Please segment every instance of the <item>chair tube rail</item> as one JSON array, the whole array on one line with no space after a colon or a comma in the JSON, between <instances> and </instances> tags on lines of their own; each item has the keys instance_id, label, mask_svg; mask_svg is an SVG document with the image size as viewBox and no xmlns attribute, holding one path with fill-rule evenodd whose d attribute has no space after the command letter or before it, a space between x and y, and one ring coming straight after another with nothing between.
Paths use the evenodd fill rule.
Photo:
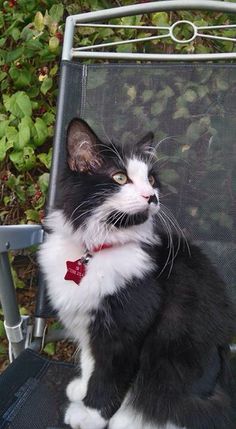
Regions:
<instances>
[{"instance_id":1,"label":"chair tube rail","mask_svg":"<svg viewBox=\"0 0 236 429\"><path fill-rule=\"evenodd\" d=\"M71 61L74 58L82 58L87 59L91 58L102 59L131 60L156 61L156 60L171 61L185 60L189 61L198 60L213 60L232 59L236 58L236 53L218 53L196 54L158 54L138 53L102 52L96 51L96 49L112 46L117 46L126 43L137 43L143 41L147 41L169 37L174 41L181 44L189 43L197 37L207 38L206 39L230 41L235 42L236 38L211 34L206 34L205 30L212 30L230 28L235 28L235 25L210 26L201 26L197 27L195 24L185 20L179 21L168 27L156 26L131 26L123 25L96 24L98 21L135 15L146 14L161 11L188 10L203 10L236 13L236 4L228 2L224 2L216 0L165 0L163 1L120 7L70 16L67 18L63 48L62 59ZM113 27L126 29L129 28L147 30L163 30L167 32L163 35L158 35L137 39L106 43L98 45L93 45L86 47L73 48L73 42L74 32L76 27L85 25L93 27L97 26L113 28ZM187 40L180 40L175 37L174 32L175 27L183 23L187 23L192 27L193 35ZM93 51L88 50L93 49Z\"/></svg>"},{"instance_id":2,"label":"chair tube rail","mask_svg":"<svg viewBox=\"0 0 236 429\"><path fill-rule=\"evenodd\" d=\"M5 252L11 250L16 250L26 248L37 244L42 243L44 231L41 225L5 225L0 227L0 252Z\"/></svg>"}]
</instances>

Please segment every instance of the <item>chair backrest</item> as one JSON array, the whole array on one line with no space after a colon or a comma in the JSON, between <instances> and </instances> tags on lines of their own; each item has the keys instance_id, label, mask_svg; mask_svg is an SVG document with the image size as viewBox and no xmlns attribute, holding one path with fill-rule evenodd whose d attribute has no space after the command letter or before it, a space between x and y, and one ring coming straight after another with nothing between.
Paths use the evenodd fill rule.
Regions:
<instances>
[{"instance_id":1,"label":"chair backrest","mask_svg":"<svg viewBox=\"0 0 236 429\"><path fill-rule=\"evenodd\" d=\"M60 87L49 200L49 210L55 206L60 190L57 186L60 174L66 162L66 150L65 146L66 130L71 119L77 116L85 119L94 129L102 140L119 142L134 141L148 131L154 131L160 170L160 176L163 184L162 201L171 211L187 237L198 243L209 256L228 285L233 289L236 285L236 146L235 140L236 130L236 64L230 63L201 62L204 60L236 58L236 52L205 54L176 54L140 53L129 54L110 50L114 46L113 42L97 46L73 48L73 37L76 26L83 24L102 27L109 25L113 28L120 24L107 24L107 19L159 11L186 9L205 9L217 11L236 12L236 4L218 1L171 0L118 8L73 16L67 19L64 48L61 69ZM184 22L174 22L168 27L156 27L163 33L152 36L143 37L144 41L161 36L186 44L193 41L198 37L229 39L225 36L216 36L215 31L226 26L200 26L194 23ZM82 58L150 61L143 64L132 63L102 63L84 64L76 60ZM186 40L178 39L175 33L177 25L189 24L191 32ZM236 26L227 23L226 27L232 31ZM170 224L173 216L167 211ZM139 25L127 28L138 30ZM231 37L231 43L235 42L236 38ZM190 59L198 62L189 62Z\"/></svg>"}]
</instances>

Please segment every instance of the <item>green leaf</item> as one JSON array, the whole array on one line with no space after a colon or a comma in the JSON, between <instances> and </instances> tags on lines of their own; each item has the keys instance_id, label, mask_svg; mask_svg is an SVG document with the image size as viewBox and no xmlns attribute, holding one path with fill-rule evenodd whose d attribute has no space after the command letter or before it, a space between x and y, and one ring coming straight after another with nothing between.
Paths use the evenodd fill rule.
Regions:
<instances>
[{"instance_id":1,"label":"green leaf","mask_svg":"<svg viewBox=\"0 0 236 429\"><path fill-rule=\"evenodd\" d=\"M58 22L62 19L64 12L64 8L62 4L54 4L49 11L49 15L57 22Z\"/></svg>"},{"instance_id":2,"label":"green leaf","mask_svg":"<svg viewBox=\"0 0 236 429\"><path fill-rule=\"evenodd\" d=\"M35 124L34 123L33 135L33 139L36 146L39 146L43 144L47 138L48 136L48 131L47 126L44 121L40 118L37 118Z\"/></svg>"},{"instance_id":3,"label":"green leaf","mask_svg":"<svg viewBox=\"0 0 236 429\"><path fill-rule=\"evenodd\" d=\"M30 128L28 124L27 117L23 118L22 118L18 128L19 128L19 142L18 147L14 147L17 149L21 149L29 143L30 139Z\"/></svg>"},{"instance_id":4,"label":"green leaf","mask_svg":"<svg viewBox=\"0 0 236 429\"><path fill-rule=\"evenodd\" d=\"M20 314L23 316L25 316L29 314L29 313L26 307L24 307L20 306Z\"/></svg>"},{"instance_id":5,"label":"green leaf","mask_svg":"<svg viewBox=\"0 0 236 429\"><path fill-rule=\"evenodd\" d=\"M53 84L53 79L50 77L46 77L43 81L40 89L43 94L45 95L51 88Z\"/></svg>"},{"instance_id":6,"label":"green leaf","mask_svg":"<svg viewBox=\"0 0 236 429\"><path fill-rule=\"evenodd\" d=\"M5 78L7 75L7 73L2 71L0 71L0 82L5 79Z\"/></svg>"},{"instance_id":7,"label":"green leaf","mask_svg":"<svg viewBox=\"0 0 236 429\"><path fill-rule=\"evenodd\" d=\"M48 168L46 169L50 169L51 165L52 157L52 148L51 148L48 153L49 154L45 153L42 153L38 155L38 158L41 162L43 164Z\"/></svg>"},{"instance_id":8,"label":"green leaf","mask_svg":"<svg viewBox=\"0 0 236 429\"><path fill-rule=\"evenodd\" d=\"M197 96L196 92L191 89L187 89L183 95L183 97L186 101L191 103L196 101L198 97Z\"/></svg>"},{"instance_id":9,"label":"green leaf","mask_svg":"<svg viewBox=\"0 0 236 429\"><path fill-rule=\"evenodd\" d=\"M106 82L107 76L107 72L99 73L100 72L95 73L93 72L89 74L87 85L87 89L92 90L90 89L94 89L102 85Z\"/></svg>"},{"instance_id":10,"label":"green leaf","mask_svg":"<svg viewBox=\"0 0 236 429\"><path fill-rule=\"evenodd\" d=\"M164 182L162 183L166 183L175 184L179 179L179 174L173 169L166 169L162 171L160 175L161 179Z\"/></svg>"},{"instance_id":11,"label":"green leaf","mask_svg":"<svg viewBox=\"0 0 236 429\"><path fill-rule=\"evenodd\" d=\"M50 70L49 74L51 75L49 76L53 76L52 77L56 75L58 71L58 66L56 63Z\"/></svg>"},{"instance_id":12,"label":"green leaf","mask_svg":"<svg viewBox=\"0 0 236 429\"><path fill-rule=\"evenodd\" d=\"M177 109L173 115L173 119L185 118L189 117L189 110L185 107L180 107L178 110Z\"/></svg>"},{"instance_id":13,"label":"green leaf","mask_svg":"<svg viewBox=\"0 0 236 429\"><path fill-rule=\"evenodd\" d=\"M34 153L34 149L33 148L29 146L25 146L22 151L14 151L10 154L10 158L13 163L17 169L17 170L22 171L27 171L31 169L35 166L36 162L36 157Z\"/></svg>"},{"instance_id":14,"label":"green leaf","mask_svg":"<svg viewBox=\"0 0 236 429\"><path fill-rule=\"evenodd\" d=\"M133 48L132 44L131 44L125 43L127 44L118 45L116 49L117 52L124 53L131 53L133 50Z\"/></svg>"},{"instance_id":15,"label":"green leaf","mask_svg":"<svg viewBox=\"0 0 236 429\"><path fill-rule=\"evenodd\" d=\"M1 319L0 322L0 338L2 338L6 336L5 330L4 323Z\"/></svg>"},{"instance_id":16,"label":"green leaf","mask_svg":"<svg viewBox=\"0 0 236 429\"><path fill-rule=\"evenodd\" d=\"M12 274L13 278L13 281L16 289L23 289L25 286L24 282L21 280L19 278L16 272L12 267L11 269Z\"/></svg>"},{"instance_id":17,"label":"green leaf","mask_svg":"<svg viewBox=\"0 0 236 429\"><path fill-rule=\"evenodd\" d=\"M15 49L8 51L6 57L6 63L13 63L11 62L18 60L16 59L22 58L22 57L24 53L24 47L22 46Z\"/></svg>"},{"instance_id":18,"label":"green leaf","mask_svg":"<svg viewBox=\"0 0 236 429\"><path fill-rule=\"evenodd\" d=\"M32 221L37 223L41 221L40 220L39 212L36 210L29 209L25 211L27 221Z\"/></svg>"},{"instance_id":19,"label":"green leaf","mask_svg":"<svg viewBox=\"0 0 236 429\"><path fill-rule=\"evenodd\" d=\"M43 117L43 120L48 126L54 124L55 120L55 114L51 112L47 112L43 115L42 119Z\"/></svg>"},{"instance_id":20,"label":"green leaf","mask_svg":"<svg viewBox=\"0 0 236 429\"><path fill-rule=\"evenodd\" d=\"M27 68L19 69L13 65L10 69L9 73L14 82L14 86L18 88L21 88L30 84L32 78L32 74Z\"/></svg>"},{"instance_id":21,"label":"green leaf","mask_svg":"<svg viewBox=\"0 0 236 429\"><path fill-rule=\"evenodd\" d=\"M4 137L6 132L6 129L9 123L9 120L0 120L0 138Z\"/></svg>"},{"instance_id":22,"label":"green leaf","mask_svg":"<svg viewBox=\"0 0 236 429\"><path fill-rule=\"evenodd\" d=\"M151 109L151 114L154 115L158 115L164 111L166 106L166 101L164 105L164 103L160 101L156 101L156 102L152 104Z\"/></svg>"},{"instance_id":23,"label":"green leaf","mask_svg":"<svg viewBox=\"0 0 236 429\"><path fill-rule=\"evenodd\" d=\"M164 12L157 12L152 15L152 22L154 25L161 26L169 26L169 17L168 13Z\"/></svg>"},{"instance_id":24,"label":"green leaf","mask_svg":"<svg viewBox=\"0 0 236 429\"><path fill-rule=\"evenodd\" d=\"M0 356L3 356L7 354L7 346L4 345L6 344L0 344Z\"/></svg>"},{"instance_id":25,"label":"green leaf","mask_svg":"<svg viewBox=\"0 0 236 429\"><path fill-rule=\"evenodd\" d=\"M47 192L49 183L49 173L43 173L40 177L39 175L38 183L41 190L44 194Z\"/></svg>"},{"instance_id":26,"label":"green leaf","mask_svg":"<svg viewBox=\"0 0 236 429\"><path fill-rule=\"evenodd\" d=\"M6 129L5 133L7 140L8 144L9 144L15 148L18 146L19 141L19 137L18 132L16 128L12 126L7 126Z\"/></svg>"},{"instance_id":27,"label":"green leaf","mask_svg":"<svg viewBox=\"0 0 236 429\"><path fill-rule=\"evenodd\" d=\"M49 50L53 52L57 51L58 46L59 48L59 43L60 43L58 38L54 36L50 38L49 41Z\"/></svg>"},{"instance_id":28,"label":"green leaf","mask_svg":"<svg viewBox=\"0 0 236 429\"><path fill-rule=\"evenodd\" d=\"M154 95L152 90L144 90L142 94L142 98L143 102L146 102L150 100L153 96Z\"/></svg>"},{"instance_id":29,"label":"green leaf","mask_svg":"<svg viewBox=\"0 0 236 429\"><path fill-rule=\"evenodd\" d=\"M19 29L17 28L13 28L11 34L11 35L14 40L14 41L18 41L20 37L21 33Z\"/></svg>"},{"instance_id":30,"label":"green leaf","mask_svg":"<svg viewBox=\"0 0 236 429\"><path fill-rule=\"evenodd\" d=\"M44 19L43 14L39 11L38 11L35 16L34 20L34 24L37 31L38 30L40 33L44 28Z\"/></svg>"},{"instance_id":31,"label":"green leaf","mask_svg":"<svg viewBox=\"0 0 236 429\"><path fill-rule=\"evenodd\" d=\"M56 347L55 343L51 343L53 342L49 343L44 347L43 351L49 355L49 356L53 356L54 355L56 351Z\"/></svg>"},{"instance_id":32,"label":"green leaf","mask_svg":"<svg viewBox=\"0 0 236 429\"><path fill-rule=\"evenodd\" d=\"M31 116L32 112L32 108L30 99L26 93L22 91L20 91L13 94L10 98L9 96L5 96L3 97L6 110L10 112L15 116L18 118L22 118L25 116Z\"/></svg>"},{"instance_id":33,"label":"green leaf","mask_svg":"<svg viewBox=\"0 0 236 429\"><path fill-rule=\"evenodd\" d=\"M6 155L7 150L6 147L6 136L3 136L0 140L0 162L4 160Z\"/></svg>"}]
</instances>

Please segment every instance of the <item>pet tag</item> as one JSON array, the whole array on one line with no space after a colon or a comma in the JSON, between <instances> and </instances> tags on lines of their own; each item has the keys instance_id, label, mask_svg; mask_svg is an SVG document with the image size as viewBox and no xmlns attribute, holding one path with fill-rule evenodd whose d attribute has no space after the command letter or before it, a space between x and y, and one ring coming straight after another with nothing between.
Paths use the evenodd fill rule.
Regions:
<instances>
[{"instance_id":1,"label":"pet tag","mask_svg":"<svg viewBox=\"0 0 236 429\"><path fill-rule=\"evenodd\" d=\"M88 257L91 255L86 255L86 256L79 259L75 261L66 261L67 270L66 274L64 278L66 280L71 280L75 282L78 285L86 273L86 265L88 262L90 258Z\"/></svg>"}]
</instances>

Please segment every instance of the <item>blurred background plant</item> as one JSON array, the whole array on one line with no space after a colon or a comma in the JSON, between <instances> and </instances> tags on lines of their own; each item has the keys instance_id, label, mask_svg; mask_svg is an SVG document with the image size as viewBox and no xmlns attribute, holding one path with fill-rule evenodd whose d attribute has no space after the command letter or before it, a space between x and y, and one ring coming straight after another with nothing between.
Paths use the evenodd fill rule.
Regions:
<instances>
[{"instance_id":1,"label":"blurred background plant","mask_svg":"<svg viewBox=\"0 0 236 429\"><path fill-rule=\"evenodd\" d=\"M0 88L1 92L0 107L0 219L2 224L40 223L44 216L44 210L48 186L52 152L53 129L54 129L60 60L64 26L66 15L138 3L132 0L29 0L0 0ZM21 312L31 311L34 303L35 249L32 249L11 255L13 273L21 304ZM198 25L236 23L236 18L221 13L193 12L181 11L177 13L154 13L149 16L126 17L121 20L121 24L132 25L150 24L155 25L168 25L178 20L184 19L192 21ZM151 43L139 44L139 49L149 52L164 51L170 53L175 51L203 53L211 51L231 51L235 49L232 42L228 41L217 42L213 40L198 38L196 42L186 45L178 44L174 46L172 40L158 41ZM78 29L75 36L76 42L83 46L104 41L111 41L144 36L143 31L129 30L93 29L85 27ZM185 93L185 99L176 104L174 119L183 118L188 114L188 106L196 101L196 92L190 86ZM128 101L134 104L134 109L139 109L142 117L141 100L144 104L152 98L150 91L144 88L143 93L139 95L139 106L135 104L137 100L134 86L126 85ZM190 30L188 26L176 29L176 36L188 39ZM116 49L123 52L136 51L136 47L125 44ZM189 132L192 136L201 131L196 121ZM158 111L160 104L156 105L152 100L154 116L163 113ZM5 356L6 346L4 340L0 346L0 352ZM0 337L4 338L3 322L0 320ZM168 102L172 95L163 92L164 101ZM232 30L225 30L222 35L232 36ZM219 84L222 91L227 83L223 79ZM206 86L201 90L207 92ZM151 36L152 32L144 34ZM119 23L116 19L112 23Z\"/></svg>"}]
</instances>

